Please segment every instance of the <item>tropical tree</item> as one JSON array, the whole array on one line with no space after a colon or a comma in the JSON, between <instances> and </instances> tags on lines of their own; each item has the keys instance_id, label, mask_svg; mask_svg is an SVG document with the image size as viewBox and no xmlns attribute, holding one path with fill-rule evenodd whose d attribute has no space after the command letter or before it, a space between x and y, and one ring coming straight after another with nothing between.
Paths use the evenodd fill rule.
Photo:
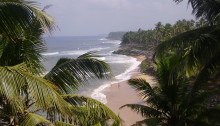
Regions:
<instances>
[{"instance_id":1,"label":"tropical tree","mask_svg":"<svg viewBox=\"0 0 220 126\"><path fill-rule=\"evenodd\" d=\"M189 103L192 99L199 105L203 105L194 98L198 98L195 92L205 92L209 93L211 91L214 95L219 94L213 89L209 89L210 85L218 87L216 84L219 79L220 54L219 49L220 51L220 45L219 41L220 41L219 35L220 35L219 25L220 1L218 0L188 0L189 5L191 5L193 9L192 13L198 18L201 18L199 22L195 24L200 27L198 28L184 32L173 37L163 42L156 48L155 57L156 62L164 57L172 57L178 55L180 58L177 64L173 65L169 72L167 76L170 76L169 81L174 82L173 79L176 75L187 76L188 79L190 79L191 84L185 92L189 92L187 99ZM219 125L219 121L217 123L215 118L213 123L211 118L205 117L206 113L208 116L213 115L209 113L214 111L210 109L215 109L217 112L216 108L207 109L207 104L201 108L206 108L206 110L201 110L193 112L196 114L195 118L190 118L194 120L189 121L190 123L194 121L198 122L190 124L191 125ZM216 117L219 116L219 113L213 113ZM188 22L188 26L193 24L193 22ZM183 0L174 0L177 2L181 2ZM207 121L208 121L208 124L202 124ZM184 106L181 106L181 109L184 109ZM203 120L204 118L208 119L205 121ZM199 95L203 96L203 93ZM206 20L204 24L204 19ZM203 121L200 122L202 118ZM175 78L179 79L178 77Z\"/></svg>"},{"instance_id":2,"label":"tropical tree","mask_svg":"<svg viewBox=\"0 0 220 126\"><path fill-rule=\"evenodd\" d=\"M129 49L129 47L134 48L132 49L148 50L152 50L163 41L167 40L177 35L187 31L195 29L197 27L203 26L204 20L200 20L197 22L193 20L188 20L182 19L184 20L179 20L173 25L167 23L164 25L160 22L156 23L154 29L144 30L140 30L140 29L136 32L128 32L123 36L121 45L125 46L124 47ZM201 23L198 22L202 21L201 22ZM196 24L198 25L195 25Z\"/></svg>"},{"instance_id":3,"label":"tropical tree","mask_svg":"<svg viewBox=\"0 0 220 126\"><path fill-rule=\"evenodd\" d=\"M43 69L41 62L43 58L41 54L46 48L41 38L42 34L48 31L50 32L54 27L54 22L51 17L41 10L36 9L37 2L21 0L0 0L0 18L1 16L0 25L0 77L0 124L3 125L32 125L31 126L44 124L45 125L56 125L60 126L67 125L94 125L97 123L104 123L107 119L112 119L114 124L119 125L120 120L111 110L101 103L93 99L85 97L72 95L62 95L70 92L74 93L73 90L78 88L82 81L85 81L89 78L104 78L109 76L110 68L106 63L96 59L92 52L87 53L75 59L60 59L54 68L43 78L41 76ZM86 117L89 116L90 120Z\"/></svg>"},{"instance_id":4,"label":"tropical tree","mask_svg":"<svg viewBox=\"0 0 220 126\"><path fill-rule=\"evenodd\" d=\"M215 83L219 77L220 56L219 55L220 45L219 41L220 41L219 35L220 35L219 23L218 25L220 9L219 10L220 2L217 0L210 1L208 0L201 0L203 1L195 0L188 0L189 4L192 5L193 11L192 13L196 15L197 18L203 18L199 21L203 22L206 18L208 24L196 29L185 32L174 37L162 43L157 47L155 55L156 57L165 56L172 56L172 54L177 54L182 56L182 60L180 61L179 66L176 70L181 71L179 72L184 72L190 77L194 76L196 83L200 88L202 85L207 84L207 81L212 81L210 82ZM181 2L180 0L176 0L176 2Z\"/></svg>"},{"instance_id":5,"label":"tropical tree","mask_svg":"<svg viewBox=\"0 0 220 126\"><path fill-rule=\"evenodd\" d=\"M36 2L27 0L0 0L0 9L1 7L0 14L1 19L0 22L1 26L0 27L0 33L2 36L2 37L6 36L10 38L10 37L14 38L13 37L21 35L21 33L24 33L25 28L31 27L34 20L37 20L40 24L43 27L41 27L45 32L49 32L54 29L54 21L51 16L36 8L37 4ZM12 39L11 39L12 41L14 40Z\"/></svg>"},{"instance_id":6,"label":"tropical tree","mask_svg":"<svg viewBox=\"0 0 220 126\"><path fill-rule=\"evenodd\" d=\"M173 58L165 59L161 60L157 65L156 76L158 82L156 86L152 86L143 79L131 79L128 81L130 86L134 87L143 98L145 103L141 104L128 104L121 107L128 107L145 117L145 119L141 121L137 121L135 125L141 126L145 124L151 126L196 126L200 125L205 126L216 126L220 124L218 120L220 110L218 106L211 108L207 108L206 101L207 97L213 93L219 92L219 90L215 90L210 91L204 90L193 90L193 85L190 84L187 78L182 75L178 73L170 74L173 67L178 63L180 58L176 57L171 57ZM210 117L213 113L216 117Z\"/></svg>"},{"instance_id":7,"label":"tropical tree","mask_svg":"<svg viewBox=\"0 0 220 126\"><path fill-rule=\"evenodd\" d=\"M155 24L155 28L158 40L159 41L163 38L163 34L164 28L163 24L160 22L159 22Z\"/></svg>"}]
</instances>

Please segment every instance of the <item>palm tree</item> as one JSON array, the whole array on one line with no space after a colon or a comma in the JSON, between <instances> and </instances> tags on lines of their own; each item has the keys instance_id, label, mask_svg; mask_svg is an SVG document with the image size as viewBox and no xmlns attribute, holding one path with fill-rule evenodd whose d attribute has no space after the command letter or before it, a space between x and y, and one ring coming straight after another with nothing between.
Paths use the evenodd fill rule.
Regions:
<instances>
[{"instance_id":1,"label":"palm tree","mask_svg":"<svg viewBox=\"0 0 220 126\"><path fill-rule=\"evenodd\" d=\"M128 81L130 86L134 87L143 98L145 103L141 104L128 104L121 107L128 107L145 117L146 119L137 122L133 125L141 126L145 124L152 126L196 126L200 125L205 126L213 126L219 124L220 122L218 121L219 115L218 113L220 110L215 108L206 108L205 100L209 95L213 93L213 91L197 90L191 90L193 89L186 78L178 73L170 74L172 67L176 65L176 64L180 58L175 57L168 59L162 59L157 65L157 71L156 75L158 83L157 86L152 86L143 79L131 79ZM209 117L210 113L216 114L216 118Z\"/></svg>"},{"instance_id":2,"label":"palm tree","mask_svg":"<svg viewBox=\"0 0 220 126\"><path fill-rule=\"evenodd\" d=\"M161 41L162 37L163 39L163 34L162 34L164 30L164 27L162 23L161 22L157 22L159 23L155 24L155 29L157 34L157 38L159 38L158 41Z\"/></svg>"},{"instance_id":3,"label":"palm tree","mask_svg":"<svg viewBox=\"0 0 220 126\"><path fill-rule=\"evenodd\" d=\"M165 23L163 34L163 36L167 38L171 38L172 36L172 31L173 29L171 24L167 23L166 25Z\"/></svg>"},{"instance_id":4,"label":"palm tree","mask_svg":"<svg viewBox=\"0 0 220 126\"><path fill-rule=\"evenodd\" d=\"M38 9L36 9L37 3L32 1L20 0L0 0L0 18L1 16L0 25L0 45L1 51L0 55L1 57L0 61L0 65L13 66L24 62L29 65L33 69L32 73L38 74L43 71L43 67L40 62L43 58L39 54L45 51L46 49L41 37L43 33L52 31L54 28L54 21L51 16ZM7 58L12 57L14 58ZM21 50L26 50L24 51Z\"/></svg>"},{"instance_id":5,"label":"palm tree","mask_svg":"<svg viewBox=\"0 0 220 126\"><path fill-rule=\"evenodd\" d=\"M220 47L219 39L220 31L218 22L218 18L220 11L220 2L217 0L210 1L208 0L189 0L189 4L191 4L193 8L193 14L195 14L197 18L203 18L208 21L208 25L203 25L202 27L185 32L174 37L164 42L157 47L155 55L156 57L165 56L169 56L175 53L182 56L182 60L176 70L181 71L179 72L184 72L190 77L194 76L197 85L200 87L206 83L207 85L207 80L212 81L212 83L216 83L216 79L219 77L220 73L219 69L220 63L220 51L219 53ZM181 2L180 0L176 0L176 2Z\"/></svg>"},{"instance_id":6,"label":"palm tree","mask_svg":"<svg viewBox=\"0 0 220 126\"><path fill-rule=\"evenodd\" d=\"M0 80L0 95L1 99L0 106L1 106L0 113L1 125L36 125L40 123L59 123L56 121L63 121L69 123L80 125L92 125L102 121L103 122L109 119L113 119L115 124L119 125L120 120L111 110L101 103L93 99L81 96L73 95L62 95L57 87L52 83L37 76L30 74L28 67L24 64L20 64L12 67L0 67L0 74L2 78ZM43 113L47 114L47 118L42 116Z\"/></svg>"},{"instance_id":7,"label":"palm tree","mask_svg":"<svg viewBox=\"0 0 220 126\"><path fill-rule=\"evenodd\" d=\"M5 35L3 36L13 37L20 34L25 28L30 27L31 27L33 20L35 20L39 21L40 24L45 32L49 32L54 29L54 21L51 16L36 8L36 6L39 4L35 2L27 0L0 0L0 9L1 7L0 14L1 19L0 22L1 26L0 27L0 34Z\"/></svg>"},{"instance_id":8,"label":"palm tree","mask_svg":"<svg viewBox=\"0 0 220 126\"><path fill-rule=\"evenodd\" d=\"M54 26L54 22L51 17L42 11L35 8L36 2L20 0L0 0L0 49L0 77L1 75L0 84L0 120L1 125L36 125L44 123L50 125L93 125L97 123L102 123L109 119L113 119L114 124L119 125L120 120L111 110L101 103L93 99L80 96L69 95L68 97L63 95L79 87L80 83L87 80L89 78L104 78L109 76L110 68L106 63L95 59L92 52L87 53L75 59L60 59L56 65L44 78L40 77L43 68L40 61L43 57L39 54L45 51L45 46L41 36L46 31L51 31ZM90 121L85 115L86 113L90 117Z\"/></svg>"}]
</instances>

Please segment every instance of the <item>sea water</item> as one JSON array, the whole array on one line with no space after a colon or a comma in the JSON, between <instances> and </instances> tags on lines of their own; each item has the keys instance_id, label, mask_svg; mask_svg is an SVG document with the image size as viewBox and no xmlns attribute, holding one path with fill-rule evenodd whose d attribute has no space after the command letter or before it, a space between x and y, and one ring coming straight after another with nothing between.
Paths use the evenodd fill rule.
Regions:
<instances>
[{"instance_id":1,"label":"sea water","mask_svg":"<svg viewBox=\"0 0 220 126\"><path fill-rule=\"evenodd\" d=\"M111 79L100 79L102 80L95 79L91 79L85 84L83 84L79 91L75 92L74 93L91 97L100 101L103 103L107 103L106 97L104 93L103 95L103 90L108 87L119 82L127 80L130 78L134 71L140 63L135 58L123 55L113 54L112 52L118 49L120 45L121 41L117 40L110 40L106 39L102 36L84 36L80 37L45 37L45 41L47 46L48 51L42 54L46 59L43 63L47 71L50 71L56 63L57 62L59 58L65 57L72 58L76 58L81 55L87 52L92 51L97 51L97 53L100 57L97 59L107 62L111 67L112 72L113 76Z\"/></svg>"}]
</instances>

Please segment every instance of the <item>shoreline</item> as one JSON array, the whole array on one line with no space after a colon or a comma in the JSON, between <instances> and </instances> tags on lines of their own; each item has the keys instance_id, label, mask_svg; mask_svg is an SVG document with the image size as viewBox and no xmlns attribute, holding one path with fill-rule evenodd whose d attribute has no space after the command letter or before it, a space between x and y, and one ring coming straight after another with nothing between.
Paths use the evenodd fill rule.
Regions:
<instances>
[{"instance_id":1,"label":"shoreline","mask_svg":"<svg viewBox=\"0 0 220 126\"><path fill-rule=\"evenodd\" d=\"M89 93L89 96L95 99L100 101L105 104L107 104L108 100L107 101L106 96L104 92L105 90L113 85L129 80L134 74L138 73L140 73L136 71L138 70L136 70L141 63L140 61L145 59L145 56L132 57L133 56L125 56L127 57L131 57L127 59L125 60L128 60L130 62L132 62L132 65L129 67L123 72L119 74L114 77L115 79L116 80L112 80L106 83L105 83L92 91L90 95ZM127 63L127 61L125 62Z\"/></svg>"},{"instance_id":2,"label":"shoreline","mask_svg":"<svg viewBox=\"0 0 220 126\"><path fill-rule=\"evenodd\" d=\"M143 102L141 98L138 94L132 87L128 85L127 80L117 83L113 84L111 84L111 86L104 89L102 92L106 97L107 101L108 101L106 105L111 109L118 115L119 115L123 122L123 126L129 126L133 124L137 121L143 120L144 118L140 115L128 108L119 109L122 105L129 104L136 104L141 103ZM132 73L133 73L131 77L132 78L142 78L147 80L150 84L155 84L154 79L152 76L141 73L138 65L138 67L133 70ZM142 55L140 56L133 57L135 58L140 62L146 59L145 56Z\"/></svg>"}]
</instances>

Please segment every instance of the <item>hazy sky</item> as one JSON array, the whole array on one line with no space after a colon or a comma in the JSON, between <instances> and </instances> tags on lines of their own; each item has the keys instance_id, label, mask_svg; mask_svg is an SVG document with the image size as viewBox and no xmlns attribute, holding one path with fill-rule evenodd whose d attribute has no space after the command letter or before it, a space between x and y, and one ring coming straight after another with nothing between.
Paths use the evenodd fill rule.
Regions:
<instances>
[{"instance_id":1,"label":"hazy sky","mask_svg":"<svg viewBox=\"0 0 220 126\"><path fill-rule=\"evenodd\" d=\"M53 16L59 28L54 32L53 36L75 36L90 35L107 34L112 31L134 31L140 28L144 29L148 29L153 28L155 24L159 21L172 24L176 21L180 19L195 19L191 14L191 7L187 8L186 2L181 3L177 5L171 0L38 0L43 6L52 5L46 12Z\"/></svg>"}]
</instances>

